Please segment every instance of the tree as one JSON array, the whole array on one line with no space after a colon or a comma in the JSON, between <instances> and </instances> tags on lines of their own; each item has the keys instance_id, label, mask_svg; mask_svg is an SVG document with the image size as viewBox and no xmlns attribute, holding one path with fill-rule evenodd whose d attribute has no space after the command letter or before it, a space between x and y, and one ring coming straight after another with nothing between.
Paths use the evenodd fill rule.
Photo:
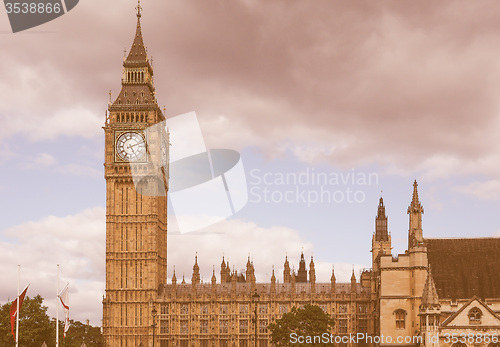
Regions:
<instances>
[{"instance_id":1,"label":"tree","mask_svg":"<svg viewBox=\"0 0 500 347\"><path fill-rule=\"evenodd\" d=\"M47 314L47 307L42 305L43 299L39 294L33 298L25 297L19 316L19 347L40 347L44 341L50 341L53 337L49 316ZM11 334L10 313L11 301L1 306L0 313L1 313L0 324L0 346L14 346L15 342L15 338Z\"/></svg>"},{"instance_id":2,"label":"tree","mask_svg":"<svg viewBox=\"0 0 500 347\"><path fill-rule=\"evenodd\" d=\"M271 339L273 344L279 347L292 345L297 347L314 346L334 346L329 339L328 342L319 339L313 340L315 336L329 336L334 324L334 320L318 306L307 304L301 308L293 307L291 312L284 314L281 318L277 320L268 327L271 332Z\"/></svg>"},{"instance_id":3,"label":"tree","mask_svg":"<svg viewBox=\"0 0 500 347\"><path fill-rule=\"evenodd\" d=\"M62 334L64 326L63 322L60 322L59 330L61 335L59 340L62 347L79 347L82 345L83 341L87 347L104 347L104 339L101 332L99 327L94 327L90 325L81 323L82 322L70 320L70 326L65 339Z\"/></svg>"},{"instance_id":4,"label":"tree","mask_svg":"<svg viewBox=\"0 0 500 347\"><path fill-rule=\"evenodd\" d=\"M55 347L55 319L51 320L47 313L47 307L42 305L43 299L39 294L33 298L25 297L19 316L20 320L19 347L40 347L45 342L48 347ZM76 321L70 320L70 327L65 338L63 338L64 323L59 320L59 331L60 335L59 342L61 347L80 347L83 342L89 347L104 347L104 340L99 327L95 327ZM10 347L15 345L15 340L11 333L10 318L10 309L12 302L0 306L0 346Z\"/></svg>"}]
</instances>

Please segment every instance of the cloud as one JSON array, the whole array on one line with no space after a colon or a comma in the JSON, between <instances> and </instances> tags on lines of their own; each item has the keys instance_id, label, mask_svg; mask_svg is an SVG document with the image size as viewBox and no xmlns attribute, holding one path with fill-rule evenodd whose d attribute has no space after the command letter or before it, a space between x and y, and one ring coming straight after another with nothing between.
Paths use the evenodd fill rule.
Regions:
<instances>
[{"instance_id":1,"label":"cloud","mask_svg":"<svg viewBox=\"0 0 500 347\"><path fill-rule=\"evenodd\" d=\"M487 181L478 181L470 183L466 185L457 186L453 188L454 190L480 199L489 200L498 200L500 197L500 180L491 180Z\"/></svg>"},{"instance_id":2,"label":"cloud","mask_svg":"<svg viewBox=\"0 0 500 347\"><path fill-rule=\"evenodd\" d=\"M254 223L237 220L227 220L205 229L201 232L182 234L170 234L168 238L168 245L169 283L175 266L177 278L181 279L184 273L187 283L191 280L194 258L197 253L201 276L205 282L209 282L214 268L219 282L220 266L223 255L226 262L229 261L231 269L245 273L248 256L254 262L256 278L258 282L270 282L273 266L278 281L282 282L283 264L287 255L291 267L297 271L301 252L306 255L306 264L309 269L310 257L313 253L313 245L300 237L297 231L289 228L275 226L266 228L260 227ZM317 282L329 282L332 268L332 264L315 258ZM351 276L352 264L337 263L336 268L337 280L348 282ZM356 265L356 272L367 265Z\"/></svg>"},{"instance_id":3,"label":"cloud","mask_svg":"<svg viewBox=\"0 0 500 347\"><path fill-rule=\"evenodd\" d=\"M21 286L31 283L28 295L33 296L40 293L45 299L45 303L49 308L48 314L55 317L55 295L57 283L57 271L56 264L60 264L61 275L60 284L60 290L66 282L70 283L70 300L72 307L71 314L73 319L84 321L89 318L93 324L100 325L102 307L100 300L104 291L105 214L103 208L91 208L71 216L61 217L49 216L38 221L32 221L6 229L3 233L3 239L0 243L0 261L3 265L0 271L2 278L9 279L0 290L0 296L3 301L14 298L16 291L17 265L21 264Z\"/></svg>"},{"instance_id":4,"label":"cloud","mask_svg":"<svg viewBox=\"0 0 500 347\"><path fill-rule=\"evenodd\" d=\"M102 296L104 292L105 268L105 212L103 208L97 207L64 217L49 216L37 221L32 221L6 229L3 233L3 239L0 243L0 261L3 265L0 271L0 276L8 281L0 290L0 298L4 301L15 297L17 272L17 265L21 264L21 286L31 283L28 296L39 294L45 298L45 305L49 306L48 315L55 316L55 295L57 280L57 271L56 264L60 264L60 289L69 281L70 286L71 318L82 321L89 319L93 325L100 325L102 317ZM260 227L253 223L237 220L227 220L206 229L202 232L186 234L168 234L168 243L169 284L175 265L177 276L181 280L183 273L189 283L191 277L195 254L197 254L202 278L207 283L210 279L214 268L219 282L220 263L223 255L230 266L239 272L245 268L248 255L254 263L258 282L270 282L273 266L278 281L282 282L283 263L287 254L291 267L297 271L301 252L306 253L307 269L313 249L312 243L302 240L297 231L284 227ZM332 264L315 258L317 282L329 282L331 274ZM348 282L352 271L352 264L335 263L337 282ZM357 272L366 265L355 265Z\"/></svg>"},{"instance_id":5,"label":"cloud","mask_svg":"<svg viewBox=\"0 0 500 347\"><path fill-rule=\"evenodd\" d=\"M497 31L500 25L499 5L494 3L474 4L455 2L437 5L426 1L417 8L410 3L388 2L358 3L319 1L314 4L258 1L206 5L195 0L176 3L152 3L143 5L142 30L149 54L154 56L155 82L160 105L166 105L168 117L191 111L197 111L208 148L240 148L255 145L269 156L278 156L287 150L306 162L327 162L346 167L378 163L394 172L417 172L430 179L466 174L486 173L491 178L500 179L497 135L500 130L498 95L500 87L500 69L495 58L500 54ZM1 139L20 134L34 141L44 141L67 135L89 139L100 137L109 89L115 96L120 88L122 50L131 44L135 28L134 5L117 7L117 1L101 2L89 0L75 11L44 26L48 33L5 36L0 101ZM462 15L473 11L475 18Z\"/></svg>"},{"instance_id":6,"label":"cloud","mask_svg":"<svg viewBox=\"0 0 500 347\"><path fill-rule=\"evenodd\" d=\"M40 165L44 167L46 167L54 165L56 163L56 159L51 155L47 153L41 153L35 160L35 164Z\"/></svg>"}]
</instances>

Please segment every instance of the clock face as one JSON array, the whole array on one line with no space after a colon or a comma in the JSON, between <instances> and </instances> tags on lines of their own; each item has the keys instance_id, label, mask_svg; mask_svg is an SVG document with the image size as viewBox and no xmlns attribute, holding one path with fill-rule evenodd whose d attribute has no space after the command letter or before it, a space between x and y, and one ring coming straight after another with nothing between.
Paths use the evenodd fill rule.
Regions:
<instances>
[{"instance_id":1,"label":"clock face","mask_svg":"<svg viewBox=\"0 0 500 347\"><path fill-rule=\"evenodd\" d=\"M146 148L144 138L141 133L133 132L127 132L122 134L121 134L116 142L116 151L119 157L124 160L132 162L143 161L146 155Z\"/></svg>"}]
</instances>

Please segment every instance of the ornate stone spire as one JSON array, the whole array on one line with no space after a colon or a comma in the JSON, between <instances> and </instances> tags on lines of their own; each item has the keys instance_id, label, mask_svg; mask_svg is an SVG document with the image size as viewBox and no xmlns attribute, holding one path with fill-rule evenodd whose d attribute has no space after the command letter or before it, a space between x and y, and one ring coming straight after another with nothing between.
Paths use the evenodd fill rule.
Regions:
<instances>
[{"instance_id":1,"label":"ornate stone spire","mask_svg":"<svg viewBox=\"0 0 500 347\"><path fill-rule=\"evenodd\" d=\"M353 266L351 278L350 281L351 279L351 292L356 292L356 278L354 270L354 266Z\"/></svg>"},{"instance_id":2,"label":"ornate stone spire","mask_svg":"<svg viewBox=\"0 0 500 347\"><path fill-rule=\"evenodd\" d=\"M172 284L175 285L176 285L177 280L175 270L175 265L174 268L172 279Z\"/></svg>"},{"instance_id":3,"label":"ornate stone spire","mask_svg":"<svg viewBox=\"0 0 500 347\"><path fill-rule=\"evenodd\" d=\"M155 110L159 115L159 119L154 122L157 122L165 119L157 103L153 79L153 70L148 58L146 48L144 44L141 27L141 14L142 8L138 1L137 12L137 22L136 31L132 45L128 54L123 63L122 88L116 99L109 108L110 111L122 111L125 109L141 107L142 109Z\"/></svg>"},{"instance_id":4,"label":"ornate stone spire","mask_svg":"<svg viewBox=\"0 0 500 347\"><path fill-rule=\"evenodd\" d=\"M376 222L375 241L387 241L389 240L387 224L387 219L385 207L382 196L380 198L378 208L378 214L377 212Z\"/></svg>"},{"instance_id":5,"label":"ornate stone spire","mask_svg":"<svg viewBox=\"0 0 500 347\"><path fill-rule=\"evenodd\" d=\"M286 283L290 283L291 275L289 262L286 255L284 266L283 275L283 282Z\"/></svg>"},{"instance_id":6,"label":"ornate stone spire","mask_svg":"<svg viewBox=\"0 0 500 347\"><path fill-rule=\"evenodd\" d=\"M418 184L415 179L413 186L413 191L412 200L408 208L407 212L409 215L409 223L408 246L410 248L415 247L422 243L423 243L422 217L424 210L419 200L418 191Z\"/></svg>"},{"instance_id":7,"label":"ornate stone spire","mask_svg":"<svg viewBox=\"0 0 500 347\"><path fill-rule=\"evenodd\" d=\"M301 254L301 258L299 264L299 268L297 274L297 282L300 283L306 283L307 281L307 275L306 264L303 252Z\"/></svg>"},{"instance_id":8,"label":"ornate stone spire","mask_svg":"<svg viewBox=\"0 0 500 347\"><path fill-rule=\"evenodd\" d=\"M211 280L213 286L214 285L216 284L216 282L215 269L213 269L213 272Z\"/></svg>"},{"instance_id":9,"label":"ornate stone spire","mask_svg":"<svg viewBox=\"0 0 500 347\"><path fill-rule=\"evenodd\" d=\"M138 1L138 6L136 7L137 13L137 24L135 37L129 53L126 59L127 62L147 61L147 54L146 49L144 45L141 28L141 21L140 23L142 7L140 5L140 1Z\"/></svg>"},{"instance_id":10,"label":"ornate stone spire","mask_svg":"<svg viewBox=\"0 0 500 347\"><path fill-rule=\"evenodd\" d=\"M311 256L311 258L309 270L309 282L313 284L314 284L316 280L315 271L315 266L313 258L313 256Z\"/></svg>"},{"instance_id":11,"label":"ornate stone spire","mask_svg":"<svg viewBox=\"0 0 500 347\"><path fill-rule=\"evenodd\" d=\"M420 306L421 310L437 308L440 308L439 298L438 297L436 288L431 271L430 266L429 267L426 281L423 288L421 304Z\"/></svg>"},{"instance_id":12,"label":"ornate stone spire","mask_svg":"<svg viewBox=\"0 0 500 347\"><path fill-rule=\"evenodd\" d=\"M410 214L410 213L415 211L416 212L424 213L424 210L419 200L418 189L418 184L416 180L415 180L413 184L413 190L412 201L408 209L407 213Z\"/></svg>"},{"instance_id":13,"label":"ornate stone spire","mask_svg":"<svg viewBox=\"0 0 500 347\"><path fill-rule=\"evenodd\" d=\"M193 267L192 284L196 284L200 283L200 276L199 267L197 261L197 254L195 257L195 263Z\"/></svg>"}]
</instances>

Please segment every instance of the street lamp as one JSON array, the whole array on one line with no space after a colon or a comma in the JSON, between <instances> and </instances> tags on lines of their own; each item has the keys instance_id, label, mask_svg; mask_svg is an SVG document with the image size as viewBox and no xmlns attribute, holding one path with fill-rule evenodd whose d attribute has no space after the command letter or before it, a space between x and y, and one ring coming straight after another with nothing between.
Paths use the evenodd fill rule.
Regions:
<instances>
[{"instance_id":1,"label":"street lamp","mask_svg":"<svg viewBox=\"0 0 500 347\"><path fill-rule=\"evenodd\" d=\"M157 314L157 311L155 307L153 307L153 309L151 313L152 313L153 321L152 327L153 331L153 342L152 347L154 347L155 343L155 326L156 328L155 318Z\"/></svg>"},{"instance_id":2,"label":"street lamp","mask_svg":"<svg viewBox=\"0 0 500 347\"><path fill-rule=\"evenodd\" d=\"M251 298L253 300L251 301L255 303L254 313L255 313L254 323L255 321L255 334L254 347L257 347L258 331L258 315L257 304L260 298L260 297L256 290L255 292Z\"/></svg>"}]
</instances>

